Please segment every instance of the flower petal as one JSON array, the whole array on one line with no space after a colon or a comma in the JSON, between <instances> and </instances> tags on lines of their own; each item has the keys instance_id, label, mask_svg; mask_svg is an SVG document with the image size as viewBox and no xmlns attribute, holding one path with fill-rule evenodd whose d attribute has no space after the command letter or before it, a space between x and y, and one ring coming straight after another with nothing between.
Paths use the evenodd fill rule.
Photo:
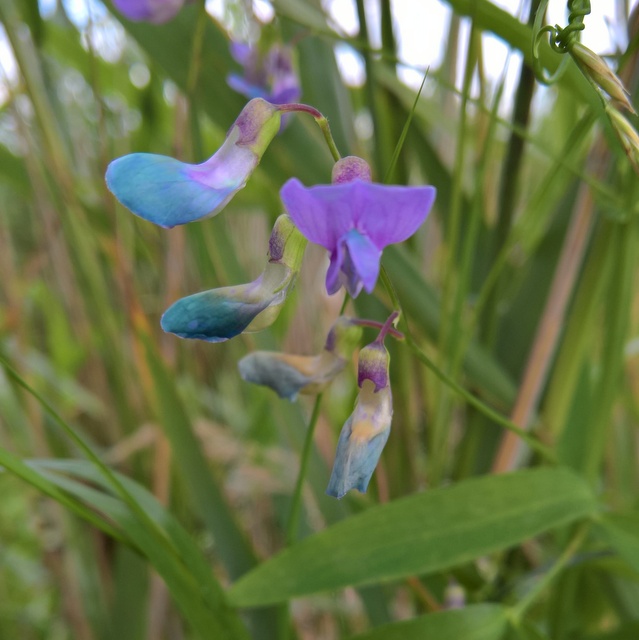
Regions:
<instances>
[{"instance_id":1,"label":"flower petal","mask_svg":"<svg viewBox=\"0 0 639 640\"><path fill-rule=\"evenodd\" d=\"M346 254L342 268L344 276L344 284L348 292L353 298L357 297L363 286L368 293L373 292L378 277L380 268L381 250L364 235L353 229L347 233L343 241L346 247Z\"/></svg>"},{"instance_id":2,"label":"flower petal","mask_svg":"<svg viewBox=\"0 0 639 640\"><path fill-rule=\"evenodd\" d=\"M235 193L243 187L258 161L252 150L235 145L239 132L236 126L221 148L207 161L199 165L191 165L166 156L142 153L131 154L114 160L107 169L106 178L107 185L121 203L137 215L162 227L169 228L211 216L220 211Z\"/></svg>"},{"instance_id":3,"label":"flower petal","mask_svg":"<svg viewBox=\"0 0 639 640\"><path fill-rule=\"evenodd\" d=\"M270 262L263 273L252 283L215 289L191 295L177 301L162 315L161 324L163 330L183 338L204 340L210 342L223 342L245 331L259 331L274 322L293 282L295 276L287 266Z\"/></svg>"},{"instance_id":4,"label":"flower petal","mask_svg":"<svg viewBox=\"0 0 639 640\"><path fill-rule=\"evenodd\" d=\"M357 209L354 213L355 227L366 234L381 251L387 245L402 242L414 234L425 220L433 204L437 190L431 186L412 187L385 185L357 181L352 184L353 193L352 197Z\"/></svg>"},{"instance_id":5,"label":"flower petal","mask_svg":"<svg viewBox=\"0 0 639 640\"><path fill-rule=\"evenodd\" d=\"M245 381L270 387L281 397L289 400L294 401L299 393L309 394L318 393L330 383L336 375L344 369L346 361L333 354L326 351L316 356L300 356L274 352L258 351L248 355L239 361L238 366L241 376Z\"/></svg>"},{"instance_id":6,"label":"flower petal","mask_svg":"<svg viewBox=\"0 0 639 640\"><path fill-rule=\"evenodd\" d=\"M374 393L374 384L366 380L359 396L356 408L345 424L340 434L334 465L326 492L329 495L340 499L351 489L356 489L362 493L366 492L371 477L376 467L389 435L392 416L392 397L389 387Z\"/></svg>"},{"instance_id":7,"label":"flower petal","mask_svg":"<svg viewBox=\"0 0 639 640\"><path fill-rule=\"evenodd\" d=\"M168 21L178 13L185 0L113 0L113 3L120 13L130 20L135 21L147 21L158 24Z\"/></svg>"},{"instance_id":8,"label":"flower petal","mask_svg":"<svg viewBox=\"0 0 639 640\"><path fill-rule=\"evenodd\" d=\"M353 206L349 197L351 184L331 185L318 185L311 187L304 187L300 181L294 178L286 182L280 192L281 198L289 214L300 231L310 241L320 245L332 252L336 249L339 241L353 226Z\"/></svg>"},{"instance_id":9,"label":"flower petal","mask_svg":"<svg viewBox=\"0 0 639 640\"><path fill-rule=\"evenodd\" d=\"M358 180L336 184L305 187L296 179L290 179L279 192L289 214L302 233L311 241L333 251L342 237L353 227L367 236L380 250L389 244L401 242L411 236L424 221L434 201L436 190L431 186L414 187L390 186Z\"/></svg>"}]
</instances>

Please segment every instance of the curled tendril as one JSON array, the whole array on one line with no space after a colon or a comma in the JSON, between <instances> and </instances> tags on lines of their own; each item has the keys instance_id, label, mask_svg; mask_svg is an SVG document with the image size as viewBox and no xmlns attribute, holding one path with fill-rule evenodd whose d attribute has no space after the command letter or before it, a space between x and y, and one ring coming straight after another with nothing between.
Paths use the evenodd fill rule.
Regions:
<instances>
[{"instance_id":1,"label":"curled tendril","mask_svg":"<svg viewBox=\"0 0 639 640\"><path fill-rule=\"evenodd\" d=\"M533 28L532 57L533 69L538 81L548 85L556 83L567 68L568 58L563 59L553 75L548 75L540 61L539 54L540 43L549 33L548 40L551 48L556 52L562 54L568 53L571 43L577 38L579 33L584 29L584 18L591 13L591 5L590 0L568 0L567 4L569 13L568 25L562 29L559 25L553 26L549 25L541 26L549 0L543 0L540 4L535 20Z\"/></svg>"}]
</instances>

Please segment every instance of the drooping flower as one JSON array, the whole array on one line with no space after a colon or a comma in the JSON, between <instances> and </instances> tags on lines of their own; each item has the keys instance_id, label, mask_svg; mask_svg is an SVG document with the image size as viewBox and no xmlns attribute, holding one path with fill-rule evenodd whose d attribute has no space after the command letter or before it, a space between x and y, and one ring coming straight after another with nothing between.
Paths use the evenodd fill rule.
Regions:
<instances>
[{"instance_id":1,"label":"drooping flower","mask_svg":"<svg viewBox=\"0 0 639 640\"><path fill-rule=\"evenodd\" d=\"M343 284L351 296L356 297L363 287L369 294L373 291L379 274L381 254L386 245L402 242L412 235L424 221L435 199L436 191L433 186L409 187L384 185L370 182L370 169L365 161L356 157L348 157L336 162L333 171L332 184L305 187L296 179L289 180L279 192L289 214L302 234L309 240L326 248L330 254L330 264L326 278L326 287L329 294L336 293Z\"/></svg>"},{"instance_id":2,"label":"drooping flower","mask_svg":"<svg viewBox=\"0 0 639 640\"><path fill-rule=\"evenodd\" d=\"M279 130L281 116L277 107L257 97L246 105L231 128L221 148L208 160L200 164L187 164L167 156L144 153L134 153L117 159L110 163L106 173L107 186L121 203L135 214L160 226L168 228L213 216L220 211L245 184L257 166L267 147Z\"/></svg>"},{"instance_id":3,"label":"drooping flower","mask_svg":"<svg viewBox=\"0 0 639 640\"><path fill-rule=\"evenodd\" d=\"M270 326L277 318L288 293L292 289L303 258L306 242L287 215L283 214L276 220L269 242L269 259L263 272L254 282L236 286L230 286L197 293L178 300L162 315L161 324L163 330L183 338L204 340L210 342L223 342L243 332L255 332Z\"/></svg>"},{"instance_id":4,"label":"drooping flower","mask_svg":"<svg viewBox=\"0 0 639 640\"><path fill-rule=\"evenodd\" d=\"M299 101L301 94L301 83L293 64L293 58L291 49L283 44L274 44L265 55L256 47L243 43L232 42L231 47L231 52L235 60L244 67L243 75L232 73L227 76L227 82L232 89L250 99L260 97L273 104L283 104Z\"/></svg>"},{"instance_id":5,"label":"drooping flower","mask_svg":"<svg viewBox=\"0 0 639 640\"><path fill-rule=\"evenodd\" d=\"M238 366L240 374L245 381L269 387L275 391L280 397L293 401L297 398L298 394L318 394L343 370L361 335L361 328L350 318L340 316L330 330L323 350L320 354L312 356L302 356L276 352L260 351L250 353L239 361Z\"/></svg>"},{"instance_id":6,"label":"drooping flower","mask_svg":"<svg viewBox=\"0 0 639 640\"><path fill-rule=\"evenodd\" d=\"M157 24L163 23L169 21L178 13L185 1L186 0L113 0L114 5L122 15L132 21L146 21Z\"/></svg>"},{"instance_id":7,"label":"drooping flower","mask_svg":"<svg viewBox=\"0 0 639 640\"><path fill-rule=\"evenodd\" d=\"M326 493L340 499L351 489L356 489L362 493L366 492L370 480L389 436L393 412L389 373L390 356L383 343L384 328L378 338L360 351L358 367L358 384L360 388L355 409L342 428L338 442L335 460Z\"/></svg>"}]
</instances>

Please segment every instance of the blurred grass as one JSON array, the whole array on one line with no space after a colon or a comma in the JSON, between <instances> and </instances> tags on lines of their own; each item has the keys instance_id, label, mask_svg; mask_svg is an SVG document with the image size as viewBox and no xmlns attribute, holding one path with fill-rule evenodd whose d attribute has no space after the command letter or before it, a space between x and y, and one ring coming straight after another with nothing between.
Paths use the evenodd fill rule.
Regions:
<instances>
[{"instance_id":1,"label":"blurred grass","mask_svg":"<svg viewBox=\"0 0 639 640\"><path fill-rule=\"evenodd\" d=\"M190 292L254 279L262 262L271 221L281 212L278 189L293 174L307 184L330 180L331 158L314 123L301 115L274 141L245 190L216 219L166 232L134 217L110 197L102 177L110 159L132 151L152 151L199 162L213 153L245 102L224 81L233 63L225 30L206 18L201 49L192 54L199 7L189 4L167 25L134 24L94 6L87 24L79 27L61 4L44 20L33 0L2 0L0 16L17 67L16 79L1 78L6 97L0 116L0 354L61 416L60 422L0 368L0 483L6 498L0 505L0 638L101 640L226 637L277 638L274 610L238 613L227 605L226 587L244 574L249 582L272 564L262 562L281 549L310 403L288 404L239 380L235 362L254 347L311 353L319 349L341 303L322 294L324 263L320 251L309 250L296 293L273 328L220 345L191 344L160 333L158 317L170 302ZM387 584L301 599L290 609L294 635L301 638L372 637L428 632L451 638L473 623L477 638L503 638L506 613L535 598L506 633L515 638L635 638L639 616L638 419L637 179L602 115L601 102L573 64L558 86L532 98L529 121L513 116L508 92L487 80L483 33L493 33L512 48L511 65L530 58L532 29L490 1L448 1L467 31L469 47L447 42L466 78L451 84L450 68L430 69L392 180L437 185L435 212L413 240L385 252L384 261L418 348L466 391L466 400L433 376L404 344L391 344L395 416L391 438L367 496L351 495L339 503L324 495L338 431L352 407L356 389L351 368L325 393L304 493L301 535L336 536L319 560L330 569L331 546L338 547L340 519L384 518L381 504L438 485L500 481L471 478L494 468L505 431L477 409L477 402L528 429L597 491L599 505L588 534L573 551L574 532L564 524L539 537L538 510L522 511L520 546L492 547L432 568L423 558L434 549L413 548L415 564L427 573ZM338 35L319 2L274 1L282 34L296 43L304 99L328 116L340 151L367 157L381 182L417 95L397 75L397 42L386 1L378 14L358 2L359 36ZM340 41L357 49L366 63L365 87L344 86L332 49ZM586 195L591 210L572 279L559 268L573 221L583 215ZM381 285L374 299L357 299L356 312L381 320L392 302ZM108 485L60 426L81 438L119 480ZM625 79L638 103L639 77L636 53L625 55ZM507 464L518 468L541 466L537 455L519 447ZM466 609L422 616L449 605L453 586L465 593ZM354 561L375 536L363 530L347 543ZM560 56L544 47L541 62L552 72ZM551 349L542 368L530 354L548 343ZM537 398L521 397L527 377L539 388ZM374 631L371 627L409 617L415 621ZM148 71L149 83L133 84L134 69ZM382 33L381 50L372 47L366 31ZM454 518L473 520L473 499ZM346 572L334 585L366 582ZM550 317L558 339L550 342L543 318ZM563 307L548 293L563 285ZM520 146L518 164L507 151L513 142ZM369 136L361 134L366 117L375 125ZM497 537L498 518L485 531ZM499 225L500 205L510 219ZM471 546L462 531L456 543ZM304 540L289 553L303 553ZM569 551L569 565L556 564Z\"/></svg>"}]
</instances>

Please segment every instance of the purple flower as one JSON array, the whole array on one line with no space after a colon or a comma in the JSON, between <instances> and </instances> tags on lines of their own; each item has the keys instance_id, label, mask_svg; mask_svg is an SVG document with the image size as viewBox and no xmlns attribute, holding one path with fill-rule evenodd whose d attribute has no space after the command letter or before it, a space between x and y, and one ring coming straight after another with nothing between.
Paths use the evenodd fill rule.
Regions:
<instances>
[{"instance_id":1,"label":"purple flower","mask_svg":"<svg viewBox=\"0 0 639 640\"><path fill-rule=\"evenodd\" d=\"M268 145L279 130L281 117L277 107L261 99L253 99L246 105L231 128L223 145L211 158L201 164L188 164L166 156L144 153L135 153L113 160L106 171L107 186L121 203L135 214L160 226L168 228L212 216L219 212L245 184L259 162Z\"/></svg>"},{"instance_id":2,"label":"purple flower","mask_svg":"<svg viewBox=\"0 0 639 640\"><path fill-rule=\"evenodd\" d=\"M326 248L330 254L330 264L326 278L326 287L329 294L335 294L343 284L351 296L356 297L363 287L369 294L373 291L379 274L381 254L386 245L402 242L411 236L425 220L435 199L436 191L432 186L411 187L376 184L370 181L370 168L361 158L347 157L337 162L333 170L333 184L305 187L296 179L289 180L279 192L289 214L302 234L309 240Z\"/></svg>"},{"instance_id":3,"label":"purple flower","mask_svg":"<svg viewBox=\"0 0 639 640\"><path fill-rule=\"evenodd\" d=\"M120 13L130 20L135 21L146 21L157 24L166 22L173 18L180 10L186 0L113 0L113 3Z\"/></svg>"},{"instance_id":4,"label":"purple flower","mask_svg":"<svg viewBox=\"0 0 639 640\"><path fill-rule=\"evenodd\" d=\"M299 78L293 66L291 49L281 44L276 44L264 55L255 47L242 43L231 43L231 52L236 61L244 67L244 75L230 74L227 78L227 82L232 89L250 99L260 97L273 104L284 104L299 101L301 94L301 87Z\"/></svg>"}]
</instances>

